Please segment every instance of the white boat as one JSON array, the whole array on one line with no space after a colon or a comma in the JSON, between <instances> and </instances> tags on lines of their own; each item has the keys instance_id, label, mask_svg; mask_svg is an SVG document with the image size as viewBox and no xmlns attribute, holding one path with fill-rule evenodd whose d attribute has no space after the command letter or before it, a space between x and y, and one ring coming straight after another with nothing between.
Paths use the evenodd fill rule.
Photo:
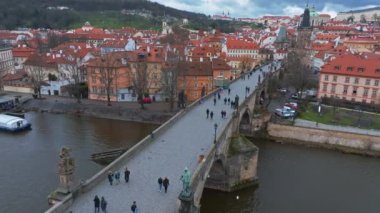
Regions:
<instances>
[{"instance_id":1,"label":"white boat","mask_svg":"<svg viewBox=\"0 0 380 213\"><path fill-rule=\"evenodd\" d=\"M24 130L29 129L31 128L31 124L26 120L22 118L17 117L8 115L0 114L0 130L15 132Z\"/></svg>"}]
</instances>

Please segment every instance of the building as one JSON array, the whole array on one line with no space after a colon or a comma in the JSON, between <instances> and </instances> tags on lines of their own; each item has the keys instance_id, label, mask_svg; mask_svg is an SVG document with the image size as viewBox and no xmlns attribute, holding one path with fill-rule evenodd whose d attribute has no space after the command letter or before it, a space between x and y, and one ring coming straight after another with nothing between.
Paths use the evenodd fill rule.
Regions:
<instances>
[{"instance_id":1,"label":"building","mask_svg":"<svg viewBox=\"0 0 380 213\"><path fill-rule=\"evenodd\" d=\"M12 48L8 47L0 47L0 76L2 76L7 73L15 71L14 70L14 61L12 52Z\"/></svg>"},{"instance_id":2,"label":"building","mask_svg":"<svg viewBox=\"0 0 380 213\"><path fill-rule=\"evenodd\" d=\"M319 89L318 96L319 98L328 97L328 98L335 97L339 99L355 102L369 103L374 104L380 104L380 56L378 55L368 53L364 54L353 54L348 52L345 54L332 57L322 68L320 74Z\"/></svg>"},{"instance_id":3,"label":"building","mask_svg":"<svg viewBox=\"0 0 380 213\"><path fill-rule=\"evenodd\" d=\"M198 99L202 96L202 89L206 95L211 92L214 88L213 83L214 83L213 76L212 63L209 61L204 61L202 62L198 61L194 62L187 61L183 62L179 62L178 84L177 87L178 91L184 91L188 101L192 102Z\"/></svg>"}]
</instances>

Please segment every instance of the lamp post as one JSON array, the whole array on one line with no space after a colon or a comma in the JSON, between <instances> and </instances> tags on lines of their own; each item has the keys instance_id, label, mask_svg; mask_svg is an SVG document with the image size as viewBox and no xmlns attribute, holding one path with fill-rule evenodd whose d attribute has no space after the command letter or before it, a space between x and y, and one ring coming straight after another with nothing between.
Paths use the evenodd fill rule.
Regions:
<instances>
[{"instance_id":1,"label":"lamp post","mask_svg":"<svg viewBox=\"0 0 380 213\"><path fill-rule=\"evenodd\" d=\"M214 125L214 144L216 144L216 133L218 126L216 122Z\"/></svg>"}]
</instances>

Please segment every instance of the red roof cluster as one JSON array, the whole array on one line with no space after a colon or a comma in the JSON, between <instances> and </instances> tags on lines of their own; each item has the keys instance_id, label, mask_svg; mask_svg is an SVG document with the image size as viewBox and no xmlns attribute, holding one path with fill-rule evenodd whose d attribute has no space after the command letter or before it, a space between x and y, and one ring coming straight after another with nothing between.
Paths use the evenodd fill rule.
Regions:
<instances>
[{"instance_id":1,"label":"red roof cluster","mask_svg":"<svg viewBox=\"0 0 380 213\"><path fill-rule=\"evenodd\" d=\"M250 42L243 40L232 39L228 39L227 42L227 48L230 49L259 49L259 47L256 43L252 42Z\"/></svg>"}]
</instances>

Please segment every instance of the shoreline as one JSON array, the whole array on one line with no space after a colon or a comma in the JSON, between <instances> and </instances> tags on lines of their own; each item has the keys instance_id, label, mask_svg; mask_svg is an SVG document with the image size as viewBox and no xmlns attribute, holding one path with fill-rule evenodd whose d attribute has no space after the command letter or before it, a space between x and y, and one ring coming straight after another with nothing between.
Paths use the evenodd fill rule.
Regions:
<instances>
[{"instance_id":1,"label":"shoreline","mask_svg":"<svg viewBox=\"0 0 380 213\"><path fill-rule=\"evenodd\" d=\"M164 123L179 111L168 112L166 109L166 103L155 103L150 105L146 105L146 109L142 110L139 104L135 103L115 103L111 106L107 106L105 102L98 102L84 101L81 103L77 103L70 99L64 99L31 99L21 105L21 110L27 112L33 112L57 114L64 114L78 116L82 116L98 118L117 120L131 122L136 122L156 125L160 125Z\"/></svg>"}]
</instances>

